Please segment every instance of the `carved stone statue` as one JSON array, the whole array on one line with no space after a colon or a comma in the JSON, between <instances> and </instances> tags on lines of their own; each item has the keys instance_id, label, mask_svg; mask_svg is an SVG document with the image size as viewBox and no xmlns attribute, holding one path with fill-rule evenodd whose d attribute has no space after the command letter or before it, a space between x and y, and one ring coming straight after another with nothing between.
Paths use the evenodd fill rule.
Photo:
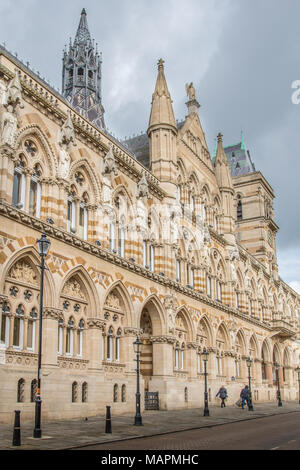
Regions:
<instances>
[{"instance_id":1,"label":"carved stone statue","mask_svg":"<svg viewBox=\"0 0 300 470\"><path fill-rule=\"evenodd\" d=\"M145 197L150 198L148 183L146 179L145 172L144 174L143 172L142 177L137 186L137 198L141 198Z\"/></svg>"},{"instance_id":2,"label":"carved stone statue","mask_svg":"<svg viewBox=\"0 0 300 470\"><path fill-rule=\"evenodd\" d=\"M196 94L195 89L193 85L193 82L189 83L191 84L186 84L186 91L188 96L191 101L196 99Z\"/></svg>"},{"instance_id":3,"label":"carved stone statue","mask_svg":"<svg viewBox=\"0 0 300 470\"><path fill-rule=\"evenodd\" d=\"M112 147L111 146L108 152L104 158L103 165L102 175L110 175L112 172L116 176L118 173L114 155Z\"/></svg>"},{"instance_id":4,"label":"carved stone statue","mask_svg":"<svg viewBox=\"0 0 300 470\"><path fill-rule=\"evenodd\" d=\"M9 85L6 94L5 91L5 87L2 81L2 89L1 104L3 103L5 110L1 117L1 143L13 146L14 141L18 125L18 108L24 108L21 91L22 92L21 84L20 84L18 72L17 71L15 76L12 80Z\"/></svg>"},{"instance_id":5,"label":"carved stone statue","mask_svg":"<svg viewBox=\"0 0 300 470\"><path fill-rule=\"evenodd\" d=\"M0 79L0 105L5 105L6 103L6 96L7 90L5 85Z\"/></svg>"},{"instance_id":6,"label":"carved stone statue","mask_svg":"<svg viewBox=\"0 0 300 470\"><path fill-rule=\"evenodd\" d=\"M15 114L11 105L8 105L6 111L4 111L1 117L1 144L6 144L12 146L13 146L14 140L16 133L18 125L18 120L16 115Z\"/></svg>"},{"instance_id":7,"label":"carved stone statue","mask_svg":"<svg viewBox=\"0 0 300 470\"><path fill-rule=\"evenodd\" d=\"M17 71L16 72L15 77L13 78L8 87L7 91L6 102L6 106L10 106L9 105L13 107L13 112L16 113L19 107L24 109L24 106L22 96L22 88L19 79L19 75Z\"/></svg>"},{"instance_id":8,"label":"carved stone statue","mask_svg":"<svg viewBox=\"0 0 300 470\"><path fill-rule=\"evenodd\" d=\"M67 119L59 131L58 139L59 149L59 176L64 179L67 179L69 175L70 165L71 158L69 154L71 141L75 147L76 146L76 142L73 124L71 118L70 110L68 111L68 115Z\"/></svg>"}]
</instances>

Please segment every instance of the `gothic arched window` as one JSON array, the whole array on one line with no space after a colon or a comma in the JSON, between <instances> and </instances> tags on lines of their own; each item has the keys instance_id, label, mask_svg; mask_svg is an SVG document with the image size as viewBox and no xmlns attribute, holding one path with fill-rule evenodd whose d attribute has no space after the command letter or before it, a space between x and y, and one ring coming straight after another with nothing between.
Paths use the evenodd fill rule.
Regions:
<instances>
[{"instance_id":1,"label":"gothic arched window","mask_svg":"<svg viewBox=\"0 0 300 470\"><path fill-rule=\"evenodd\" d=\"M25 381L22 377L18 382L17 393L17 402L20 403L24 402L25 385Z\"/></svg>"}]
</instances>

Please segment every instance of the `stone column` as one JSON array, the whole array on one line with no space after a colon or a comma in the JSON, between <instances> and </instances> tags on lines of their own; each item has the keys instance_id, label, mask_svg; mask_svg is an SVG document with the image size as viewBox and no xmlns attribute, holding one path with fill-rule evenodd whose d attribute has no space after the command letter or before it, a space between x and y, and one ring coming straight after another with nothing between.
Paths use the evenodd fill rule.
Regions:
<instances>
[{"instance_id":1,"label":"stone column","mask_svg":"<svg viewBox=\"0 0 300 470\"><path fill-rule=\"evenodd\" d=\"M51 366L57 366L58 348L58 320L62 314L62 310L50 307L45 307L43 311L43 320L42 327L43 331L42 338L42 365ZM39 333L37 328L36 332L37 338ZM36 327L39 327L38 322Z\"/></svg>"},{"instance_id":2,"label":"stone column","mask_svg":"<svg viewBox=\"0 0 300 470\"><path fill-rule=\"evenodd\" d=\"M87 339L86 343L88 346L88 351L83 351L83 358L89 358L89 370L98 371L102 370L102 339L103 330L105 327L106 321L96 318L89 318L87 322L88 326L87 335Z\"/></svg>"},{"instance_id":3,"label":"stone column","mask_svg":"<svg viewBox=\"0 0 300 470\"><path fill-rule=\"evenodd\" d=\"M120 341L120 362L126 365L126 372L130 372L135 374L136 368L136 355L134 352L134 348L133 344L138 336L141 332L141 330L136 328L130 327L124 327L124 335Z\"/></svg>"},{"instance_id":4,"label":"stone column","mask_svg":"<svg viewBox=\"0 0 300 470\"><path fill-rule=\"evenodd\" d=\"M270 385L273 385L273 378L272 369L272 365L271 363L267 363L266 366L266 377L268 381L269 386Z\"/></svg>"},{"instance_id":5,"label":"stone column","mask_svg":"<svg viewBox=\"0 0 300 470\"><path fill-rule=\"evenodd\" d=\"M151 337L153 348L153 376L173 376L173 345L176 341L175 337L171 336L158 336L154 337Z\"/></svg>"},{"instance_id":6,"label":"stone column","mask_svg":"<svg viewBox=\"0 0 300 470\"><path fill-rule=\"evenodd\" d=\"M197 352L198 347L197 343L192 342L188 342L190 343L187 343L186 358L186 365L185 370L189 371L189 376L192 378L197 378L197 355L196 350Z\"/></svg>"}]
</instances>

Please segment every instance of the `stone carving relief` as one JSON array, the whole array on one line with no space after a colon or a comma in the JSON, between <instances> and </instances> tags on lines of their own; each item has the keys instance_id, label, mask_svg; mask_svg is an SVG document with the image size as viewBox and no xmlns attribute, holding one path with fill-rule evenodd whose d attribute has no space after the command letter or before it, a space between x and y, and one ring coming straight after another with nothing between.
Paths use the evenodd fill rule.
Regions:
<instances>
[{"instance_id":1,"label":"stone carving relief","mask_svg":"<svg viewBox=\"0 0 300 470\"><path fill-rule=\"evenodd\" d=\"M37 276L33 269L27 262L23 261L19 261L11 268L9 273L9 277L26 283L33 284L37 284Z\"/></svg>"},{"instance_id":2,"label":"stone carving relief","mask_svg":"<svg viewBox=\"0 0 300 470\"><path fill-rule=\"evenodd\" d=\"M80 283L75 279L69 279L71 280L67 281L63 289L62 294L64 295L73 297L85 300L85 296L82 290Z\"/></svg>"},{"instance_id":3,"label":"stone carving relief","mask_svg":"<svg viewBox=\"0 0 300 470\"><path fill-rule=\"evenodd\" d=\"M176 318L176 311L178 304L176 297L172 294L169 294L165 296L164 301L164 305L167 315L168 321L168 325L169 333L170 333L174 334L175 330Z\"/></svg>"},{"instance_id":4,"label":"stone carving relief","mask_svg":"<svg viewBox=\"0 0 300 470\"><path fill-rule=\"evenodd\" d=\"M103 163L102 175L110 175L113 173L116 177L118 173L118 172L116 163L112 147L111 146L108 152L104 158Z\"/></svg>"},{"instance_id":5,"label":"stone carving relief","mask_svg":"<svg viewBox=\"0 0 300 470\"><path fill-rule=\"evenodd\" d=\"M66 179L68 178L70 169L70 164L71 160L69 156L71 141L75 147L77 144L76 142L74 129L71 117L70 111L68 111L68 115L67 119L60 129L58 134L59 156L59 177Z\"/></svg>"},{"instance_id":6,"label":"stone carving relief","mask_svg":"<svg viewBox=\"0 0 300 470\"><path fill-rule=\"evenodd\" d=\"M115 294L114 293L110 293L107 297L105 302L105 306L108 307L113 308L119 310L121 310L121 306L119 297Z\"/></svg>"},{"instance_id":7,"label":"stone carving relief","mask_svg":"<svg viewBox=\"0 0 300 470\"><path fill-rule=\"evenodd\" d=\"M230 262L231 274L231 278L232 282L236 283L238 281L236 267L236 261L239 261L240 259L239 251L237 246L236 243L234 247L232 247L228 248L228 253Z\"/></svg>"}]
</instances>

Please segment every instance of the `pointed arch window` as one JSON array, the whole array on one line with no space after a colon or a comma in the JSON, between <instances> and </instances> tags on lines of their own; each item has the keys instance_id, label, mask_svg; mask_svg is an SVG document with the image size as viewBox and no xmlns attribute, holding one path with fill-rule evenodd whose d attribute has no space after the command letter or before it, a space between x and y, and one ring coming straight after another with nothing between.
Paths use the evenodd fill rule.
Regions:
<instances>
[{"instance_id":1,"label":"pointed arch window","mask_svg":"<svg viewBox=\"0 0 300 470\"><path fill-rule=\"evenodd\" d=\"M24 328L24 309L22 305L19 305L17 309L16 308L16 313L14 317L13 336L13 346L14 348L23 349Z\"/></svg>"},{"instance_id":2,"label":"pointed arch window","mask_svg":"<svg viewBox=\"0 0 300 470\"><path fill-rule=\"evenodd\" d=\"M110 251L117 253L116 252L116 223L115 219L114 219L110 221L109 237L110 243Z\"/></svg>"},{"instance_id":3,"label":"pointed arch window","mask_svg":"<svg viewBox=\"0 0 300 470\"><path fill-rule=\"evenodd\" d=\"M238 221L243 219L243 209L242 204L241 197L242 196L238 195L237 208L237 219Z\"/></svg>"},{"instance_id":4,"label":"pointed arch window","mask_svg":"<svg viewBox=\"0 0 300 470\"><path fill-rule=\"evenodd\" d=\"M125 231L124 222L122 221L119 226L118 233L118 255L124 258L125 256Z\"/></svg>"},{"instance_id":5,"label":"pointed arch window","mask_svg":"<svg viewBox=\"0 0 300 470\"><path fill-rule=\"evenodd\" d=\"M107 342L107 361L111 362L112 360L113 362L113 329L111 326L108 331Z\"/></svg>"},{"instance_id":6,"label":"pointed arch window","mask_svg":"<svg viewBox=\"0 0 300 470\"><path fill-rule=\"evenodd\" d=\"M206 292L208 297L211 297L212 292L211 291L211 277L209 276L207 276L206 281L207 281L206 284Z\"/></svg>"},{"instance_id":7,"label":"pointed arch window","mask_svg":"<svg viewBox=\"0 0 300 470\"><path fill-rule=\"evenodd\" d=\"M61 319L59 319L58 324L58 354L61 355L63 354L63 320Z\"/></svg>"},{"instance_id":8,"label":"pointed arch window","mask_svg":"<svg viewBox=\"0 0 300 470\"><path fill-rule=\"evenodd\" d=\"M180 347L178 341L175 346L175 362L174 367L177 371L179 368L179 353Z\"/></svg>"},{"instance_id":9,"label":"pointed arch window","mask_svg":"<svg viewBox=\"0 0 300 470\"><path fill-rule=\"evenodd\" d=\"M17 402L20 403L24 402L25 394L25 381L22 377L18 382L17 393Z\"/></svg>"},{"instance_id":10,"label":"pointed arch window","mask_svg":"<svg viewBox=\"0 0 300 470\"><path fill-rule=\"evenodd\" d=\"M155 269L155 248L153 244L151 244L150 247L150 269L153 273Z\"/></svg>"},{"instance_id":11,"label":"pointed arch window","mask_svg":"<svg viewBox=\"0 0 300 470\"><path fill-rule=\"evenodd\" d=\"M82 402L85 403L87 402L88 398L88 386L87 382L84 382L82 385Z\"/></svg>"},{"instance_id":12,"label":"pointed arch window","mask_svg":"<svg viewBox=\"0 0 300 470\"><path fill-rule=\"evenodd\" d=\"M72 356L74 352L74 319L72 318L70 318L68 322L66 334L66 354L70 356Z\"/></svg>"},{"instance_id":13,"label":"pointed arch window","mask_svg":"<svg viewBox=\"0 0 300 470\"><path fill-rule=\"evenodd\" d=\"M181 261L177 259L176 262L176 278L177 282L181 282Z\"/></svg>"},{"instance_id":14,"label":"pointed arch window","mask_svg":"<svg viewBox=\"0 0 300 470\"><path fill-rule=\"evenodd\" d=\"M222 284L218 279L217 281L217 300L220 302L222 302Z\"/></svg>"},{"instance_id":15,"label":"pointed arch window","mask_svg":"<svg viewBox=\"0 0 300 470\"><path fill-rule=\"evenodd\" d=\"M121 333L121 329L119 328L117 332L116 341L116 348L115 355L116 357L115 359L118 363L120 360L120 345Z\"/></svg>"},{"instance_id":16,"label":"pointed arch window","mask_svg":"<svg viewBox=\"0 0 300 470\"><path fill-rule=\"evenodd\" d=\"M33 381L32 379L31 385L31 389L30 398L32 403L34 403L36 399L37 387L38 384L36 379L34 379Z\"/></svg>"},{"instance_id":17,"label":"pointed arch window","mask_svg":"<svg viewBox=\"0 0 300 470\"><path fill-rule=\"evenodd\" d=\"M184 360L185 348L185 344L183 343L180 350L180 369L183 370L184 370Z\"/></svg>"},{"instance_id":18,"label":"pointed arch window","mask_svg":"<svg viewBox=\"0 0 300 470\"><path fill-rule=\"evenodd\" d=\"M12 200L13 206L17 207L20 209L25 209L26 186L26 177L24 172L25 164L25 159L21 156L18 162L18 166L16 166L14 171L13 190Z\"/></svg>"},{"instance_id":19,"label":"pointed arch window","mask_svg":"<svg viewBox=\"0 0 300 470\"><path fill-rule=\"evenodd\" d=\"M30 215L32 215L38 218L40 217L41 209L41 185L40 181L41 175L42 173L39 165L35 165L34 170L34 174L33 174L30 179L29 202L29 211Z\"/></svg>"},{"instance_id":20,"label":"pointed arch window","mask_svg":"<svg viewBox=\"0 0 300 470\"><path fill-rule=\"evenodd\" d=\"M72 385L72 403L74 403L78 401L78 384L77 382L73 382Z\"/></svg>"},{"instance_id":21,"label":"pointed arch window","mask_svg":"<svg viewBox=\"0 0 300 470\"><path fill-rule=\"evenodd\" d=\"M77 356L82 357L83 351L83 339L84 325L84 321L81 319L78 326L77 333Z\"/></svg>"},{"instance_id":22,"label":"pointed arch window","mask_svg":"<svg viewBox=\"0 0 300 470\"><path fill-rule=\"evenodd\" d=\"M31 351L35 351L35 338L36 328L37 312L35 308L33 308L30 313L27 325L27 349Z\"/></svg>"},{"instance_id":23,"label":"pointed arch window","mask_svg":"<svg viewBox=\"0 0 300 470\"><path fill-rule=\"evenodd\" d=\"M68 197L67 208L67 231L69 232L76 233L76 203L74 198L76 193L72 192L70 196Z\"/></svg>"},{"instance_id":24,"label":"pointed arch window","mask_svg":"<svg viewBox=\"0 0 300 470\"><path fill-rule=\"evenodd\" d=\"M10 324L10 320L9 316L10 312L10 308L7 302L5 300L2 304L1 327L1 335L0 339L3 344L7 347L9 346Z\"/></svg>"}]
</instances>

